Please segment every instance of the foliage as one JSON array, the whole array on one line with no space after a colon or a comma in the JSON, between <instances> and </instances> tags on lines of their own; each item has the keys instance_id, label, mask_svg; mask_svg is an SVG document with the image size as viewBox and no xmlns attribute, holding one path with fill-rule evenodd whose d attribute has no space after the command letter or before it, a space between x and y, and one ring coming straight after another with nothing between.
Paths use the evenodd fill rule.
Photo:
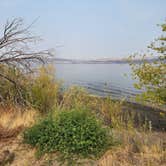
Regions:
<instances>
[{"instance_id":1,"label":"foliage","mask_svg":"<svg viewBox=\"0 0 166 166\"><path fill-rule=\"evenodd\" d=\"M29 89L29 95L28 99L31 105L36 109L43 113L51 110L57 104L58 100L59 90L60 90L59 86L60 86L59 82L56 81L55 76L55 71L53 67L51 66L49 66L46 68L43 67L39 69L39 72L37 76L32 79L31 87Z\"/></svg>"},{"instance_id":2,"label":"foliage","mask_svg":"<svg viewBox=\"0 0 166 166\"><path fill-rule=\"evenodd\" d=\"M123 125L123 121L122 116L123 118L122 114L123 116L122 107L122 102L118 101L114 101L109 97L108 97L104 99L100 99L101 101L101 107L100 107L102 115L104 116L105 122L106 120L108 124L111 124L111 127L121 127Z\"/></svg>"},{"instance_id":3,"label":"foliage","mask_svg":"<svg viewBox=\"0 0 166 166\"><path fill-rule=\"evenodd\" d=\"M0 102L1 104L5 104L10 105L8 104L22 105L20 106L27 104L25 98L26 98L26 94L28 86L27 84L28 82L28 77L25 76L20 70L13 67L11 67L4 65L0 65L0 70L3 75L6 75L7 78L11 78L9 79L0 79Z\"/></svg>"},{"instance_id":4,"label":"foliage","mask_svg":"<svg viewBox=\"0 0 166 166\"><path fill-rule=\"evenodd\" d=\"M45 63L47 58L51 56L51 54L49 50L43 50L37 51L37 49L33 50L32 44L37 42L38 38L32 35L31 35L30 31L29 31L32 25L32 24L26 27L24 24L23 19L19 18L16 18L9 21L10 20L8 20L1 31L0 36L0 66L4 65L10 68L16 69L20 71L20 70L26 72L32 71L33 69L34 64ZM18 86L20 90L21 89L15 80L4 72L1 72L1 67L0 70L0 78L8 81L12 84L14 84L13 89L15 88L18 92Z\"/></svg>"},{"instance_id":5,"label":"foliage","mask_svg":"<svg viewBox=\"0 0 166 166\"><path fill-rule=\"evenodd\" d=\"M113 127L119 127L123 125L123 121L122 116L123 112L122 111L122 101L116 101L112 99L109 97L103 98L98 96L90 95L85 89L78 87L74 86L76 87L72 87L65 91L63 95L63 100L61 101L60 108L64 109L81 108L89 109L92 112L97 115L98 118L104 120L105 124L110 125Z\"/></svg>"},{"instance_id":6,"label":"foliage","mask_svg":"<svg viewBox=\"0 0 166 166\"><path fill-rule=\"evenodd\" d=\"M71 87L65 91L64 90L63 97L63 98L60 104L60 107L63 108L67 109L78 108L87 107L89 102L90 94L83 88L77 86L73 86Z\"/></svg>"},{"instance_id":7,"label":"foliage","mask_svg":"<svg viewBox=\"0 0 166 166\"><path fill-rule=\"evenodd\" d=\"M166 23L161 25L160 25L162 29L163 35L157 39L156 39L154 43L153 41L149 47L150 50L152 50L152 55L156 54L154 56L158 58L154 62L150 62L145 59L147 59L147 55L143 55L142 58L143 63L137 64L135 64L131 63L134 79L138 79L139 82L134 86L139 89L144 89L146 90L142 95L138 97L140 100L140 97L147 101L150 101L151 103L158 104L165 104L166 102L166 55L166 38L164 35L164 34L166 31ZM136 55L135 55L130 58L135 58Z\"/></svg>"},{"instance_id":8,"label":"foliage","mask_svg":"<svg viewBox=\"0 0 166 166\"><path fill-rule=\"evenodd\" d=\"M78 159L83 158L92 158L100 155L107 149L109 145L109 141L111 141L113 137L110 137L107 129L103 127L101 123L92 115L86 110L80 110L74 109L76 110L65 111L61 111L50 117L43 120L37 124L25 131L24 135L24 139L26 143L30 144L38 148L38 153L43 154L48 152L59 151L62 161L66 161L69 165Z\"/></svg>"},{"instance_id":9,"label":"foliage","mask_svg":"<svg viewBox=\"0 0 166 166\"><path fill-rule=\"evenodd\" d=\"M28 100L30 95L31 96L30 92L32 92L34 97L33 89L31 89L32 81L32 76L35 71L34 66L41 64L45 64L47 59L50 59L52 54L51 54L50 50L42 50L38 51L33 49L32 44L37 42L40 38L34 36L30 33L30 29L33 23L28 26L24 26L24 21L20 18L15 18L11 20L7 20L6 24L5 24L0 37L0 104L12 104L17 105L26 106L30 104ZM49 85L51 80L47 80ZM44 82L39 84L44 85ZM31 75L29 78L29 73ZM42 91L39 89L40 93ZM36 87L32 87L35 89ZM40 80L43 81L45 80Z\"/></svg>"},{"instance_id":10,"label":"foliage","mask_svg":"<svg viewBox=\"0 0 166 166\"><path fill-rule=\"evenodd\" d=\"M23 106L24 108L28 107L32 107L38 110L43 113L44 112L51 110L56 104L58 100L59 88L60 83L56 81L55 76L55 72L52 66L42 67L36 70L39 72L31 73L27 75L18 69L17 69L3 65L0 66L1 72L2 72L10 78L11 78L13 82L9 81L5 79L0 80L0 100L1 104Z\"/></svg>"}]
</instances>

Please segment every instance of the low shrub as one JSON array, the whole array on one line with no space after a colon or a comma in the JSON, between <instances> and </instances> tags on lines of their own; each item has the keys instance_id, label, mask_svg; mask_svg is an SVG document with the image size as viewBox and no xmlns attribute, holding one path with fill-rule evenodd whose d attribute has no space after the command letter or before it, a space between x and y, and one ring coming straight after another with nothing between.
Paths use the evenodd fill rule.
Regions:
<instances>
[{"instance_id":1,"label":"low shrub","mask_svg":"<svg viewBox=\"0 0 166 166\"><path fill-rule=\"evenodd\" d=\"M26 76L24 75L22 71L17 69L13 67L9 67L5 65L0 65L0 75L2 75L0 78L0 104L3 105L20 105L22 106L26 104L25 97L26 99L27 85L27 80L28 80Z\"/></svg>"},{"instance_id":2,"label":"low shrub","mask_svg":"<svg viewBox=\"0 0 166 166\"><path fill-rule=\"evenodd\" d=\"M122 107L123 101L116 101L109 97L109 96L104 98L97 96L92 95L85 89L80 87L74 86L65 91L63 95L63 99L61 102L60 106L64 109L83 108L91 110L93 110L93 114L94 112L98 118L103 120L107 125L118 128L124 126L123 115Z\"/></svg>"},{"instance_id":3,"label":"low shrub","mask_svg":"<svg viewBox=\"0 0 166 166\"><path fill-rule=\"evenodd\" d=\"M54 68L51 67L53 66L49 66L46 68L40 68L39 71L38 75L34 77L31 81L32 81L31 86L28 93L29 93L28 100L32 106L34 108L38 110L43 113L44 113L53 109L53 107L57 104L58 100L58 97L60 89L60 85L58 81L56 81L55 77L55 73Z\"/></svg>"},{"instance_id":4,"label":"low shrub","mask_svg":"<svg viewBox=\"0 0 166 166\"><path fill-rule=\"evenodd\" d=\"M122 118L123 114L122 109L122 101L117 101L113 100L109 97L107 97L103 99L100 99L100 111L104 118L104 122L105 121L107 125L109 125L114 128L118 128L122 126L123 126L123 122Z\"/></svg>"},{"instance_id":5,"label":"low shrub","mask_svg":"<svg viewBox=\"0 0 166 166\"><path fill-rule=\"evenodd\" d=\"M3 76L0 80L0 105L22 106L22 108L31 107L36 109L43 113L48 111L52 109L56 105L58 101L58 97L60 90L60 84L55 78L55 72L53 67L51 66L47 66L39 68L33 73L25 73L22 71L13 67L3 66L1 64L0 69L2 74L6 76L4 79Z\"/></svg>"},{"instance_id":6,"label":"low shrub","mask_svg":"<svg viewBox=\"0 0 166 166\"><path fill-rule=\"evenodd\" d=\"M70 87L66 90L64 91L63 95L63 99L60 104L60 107L66 109L81 108L85 108L85 107L87 108L90 101L89 98L90 100L90 95L84 88L77 86L73 86L71 87Z\"/></svg>"},{"instance_id":7,"label":"low shrub","mask_svg":"<svg viewBox=\"0 0 166 166\"><path fill-rule=\"evenodd\" d=\"M24 136L25 143L27 143L33 146L37 147L38 151L37 152L41 155L45 153L56 151L59 152L61 161L66 161L70 165L77 161L81 158L91 158L100 156L109 146L112 138L109 134L108 129L104 128L100 122L96 120L96 118L86 110L72 110L70 111L60 111L54 116L47 118L30 128L25 131Z\"/></svg>"}]
</instances>

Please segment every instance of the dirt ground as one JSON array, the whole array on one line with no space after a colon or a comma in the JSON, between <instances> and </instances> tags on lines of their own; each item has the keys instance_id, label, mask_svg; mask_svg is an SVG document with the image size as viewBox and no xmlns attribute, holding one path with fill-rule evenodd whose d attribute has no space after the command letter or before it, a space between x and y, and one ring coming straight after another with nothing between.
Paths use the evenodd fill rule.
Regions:
<instances>
[{"instance_id":1,"label":"dirt ground","mask_svg":"<svg viewBox=\"0 0 166 166\"><path fill-rule=\"evenodd\" d=\"M88 165L101 166L158 166L158 165L162 166L166 166L166 149L165 145L162 141L166 140L166 133L152 133L145 135L138 133L137 134L133 133L127 134L122 132L114 133L126 143L115 147L114 147L108 151L97 161L91 162L86 161L83 165L90 166ZM55 166L59 165L56 159L56 154L46 155L39 159L35 158L35 149L27 145L23 144L21 134L17 135L13 135L13 137L0 140L0 165L3 166L7 165L16 166L48 166L50 165ZM145 141L140 140L140 142L137 140L142 139Z\"/></svg>"}]
</instances>

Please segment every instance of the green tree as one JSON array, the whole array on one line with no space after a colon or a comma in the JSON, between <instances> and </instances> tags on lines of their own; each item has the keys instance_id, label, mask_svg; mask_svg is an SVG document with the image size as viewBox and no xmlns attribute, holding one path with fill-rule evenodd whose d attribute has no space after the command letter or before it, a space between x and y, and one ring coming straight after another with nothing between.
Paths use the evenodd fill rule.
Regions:
<instances>
[{"instance_id":1,"label":"green tree","mask_svg":"<svg viewBox=\"0 0 166 166\"><path fill-rule=\"evenodd\" d=\"M134 78L138 80L138 83L134 84L137 89L143 89L145 90L142 94L138 96L138 99L142 99L146 101L150 102L154 104L166 104L166 35L165 37L166 29L166 23L159 25L161 27L162 31L162 35L158 38L153 41L148 47L149 49L148 53L144 55L136 54L131 56L131 66ZM135 59L137 55L142 57L141 58L142 62L137 64L133 63L133 59ZM157 59L155 60L150 62L148 59L149 55L149 53L151 57L155 57Z\"/></svg>"}]
</instances>

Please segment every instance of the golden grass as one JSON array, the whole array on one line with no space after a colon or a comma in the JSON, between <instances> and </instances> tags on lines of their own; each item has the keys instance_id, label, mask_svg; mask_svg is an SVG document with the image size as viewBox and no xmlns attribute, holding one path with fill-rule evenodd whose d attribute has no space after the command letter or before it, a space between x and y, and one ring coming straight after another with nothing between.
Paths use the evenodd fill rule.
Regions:
<instances>
[{"instance_id":1,"label":"golden grass","mask_svg":"<svg viewBox=\"0 0 166 166\"><path fill-rule=\"evenodd\" d=\"M101 166L152 166L158 166L156 165L165 166L166 164L166 146L165 148L166 133L156 132L150 132L146 133L134 131L129 131L123 130L125 131L114 131L114 135L121 140L122 143L123 144L110 150L105 153L102 158L98 161L98 165Z\"/></svg>"},{"instance_id":2,"label":"golden grass","mask_svg":"<svg viewBox=\"0 0 166 166\"><path fill-rule=\"evenodd\" d=\"M21 108L5 108L5 109L1 107L0 110L0 124L1 128L9 129L11 130L17 128L21 126L22 127L27 127L33 125L35 121L38 116L38 112L32 109L30 110L21 110Z\"/></svg>"},{"instance_id":3,"label":"golden grass","mask_svg":"<svg viewBox=\"0 0 166 166\"><path fill-rule=\"evenodd\" d=\"M149 149L149 152L145 153L134 153L130 151L129 150L128 148L122 149L124 148L119 148L113 151L112 150L107 152L99 161L99 166L156 166L160 165L161 166L165 166L166 162L166 154L165 152L161 153L152 153Z\"/></svg>"},{"instance_id":4,"label":"golden grass","mask_svg":"<svg viewBox=\"0 0 166 166\"><path fill-rule=\"evenodd\" d=\"M93 166L158 166L158 165L162 166L166 165L166 132L140 132L136 130L114 129L113 131L114 139L118 140L122 143L118 145L107 151L99 160L94 162ZM16 131L21 127L28 127L34 124L37 118L41 116L38 111L32 110L21 110L21 108L13 107L4 108L0 107L0 155L7 149L15 154L15 158L12 164L13 166L26 165L37 165L35 166L47 165L51 162L54 166L58 165L56 159L56 154L52 154L53 157L48 156L44 156L39 160L36 159L35 154L35 149L22 143L22 139L20 135L16 137L15 133L20 133L20 130ZM97 107L96 103L98 103L99 109L101 108L105 114L105 110L110 109L106 107L111 102L106 100L101 102L102 103L94 102L93 108ZM7 139L4 141L1 140L1 135L3 136L5 132ZM1 128L3 128L4 133L1 133ZM110 117L112 114L112 110L111 108ZM82 102L81 98L79 102ZM113 117L117 117L114 114ZM115 109L116 111L119 107ZM88 166L89 164L85 164Z\"/></svg>"}]
</instances>

